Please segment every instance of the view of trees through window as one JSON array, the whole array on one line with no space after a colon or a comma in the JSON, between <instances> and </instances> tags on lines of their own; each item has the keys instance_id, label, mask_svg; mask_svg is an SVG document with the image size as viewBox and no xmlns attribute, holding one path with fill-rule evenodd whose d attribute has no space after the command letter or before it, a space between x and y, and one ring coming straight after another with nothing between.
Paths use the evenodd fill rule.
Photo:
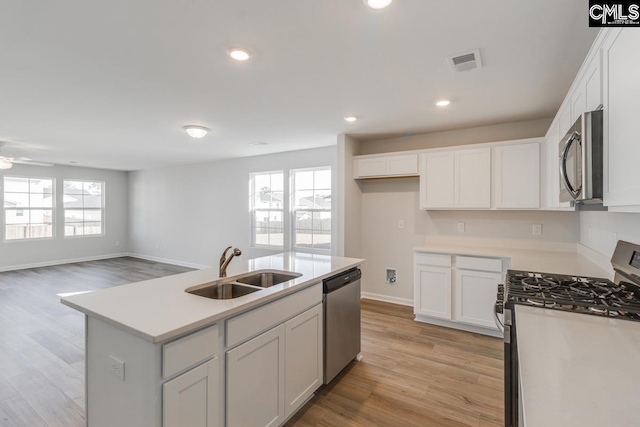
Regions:
<instances>
[{"instance_id":1,"label":"view of trees through window","mask_svg":"<svg viewBox=\"0 0 640 427\"><path fill-rule=\"evenodd\" d=\"M251 202L253 217L253 245L284 247L284 175L282 171L276 172L257 173L251 175Z\"/></svg>"},{"instance_id":2,"label":"view of trees through window","mask_svg":"<svg viewBox=\"0 0 640 427\"><path fill-rule=\"evenodd\" d=\"M5 240L45 238L53 237L54 180L50 179L11 177L4 176L4 183Z\"/></svg>"}]
</instances>

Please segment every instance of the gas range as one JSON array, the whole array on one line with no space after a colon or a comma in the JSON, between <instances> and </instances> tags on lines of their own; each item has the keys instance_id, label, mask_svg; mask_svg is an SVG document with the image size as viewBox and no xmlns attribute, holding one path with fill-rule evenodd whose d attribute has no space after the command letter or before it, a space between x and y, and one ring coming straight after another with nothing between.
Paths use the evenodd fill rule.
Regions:
<instances>
[{"instance_id":1,"label":"gas range","mask_svg":"<svg viewBox=\"0 0 640 427\"><path fill-rule=\"evenodd\" d=\"M509 270L503 291L499 290L499 299L518 304L522 304L595 315L624 318L630 320L640 321L640 288L630 283L625 282L615 283L607 279L566 275ZM501 293L507 295L501 297Z\"/></svg>"}]
</instances>

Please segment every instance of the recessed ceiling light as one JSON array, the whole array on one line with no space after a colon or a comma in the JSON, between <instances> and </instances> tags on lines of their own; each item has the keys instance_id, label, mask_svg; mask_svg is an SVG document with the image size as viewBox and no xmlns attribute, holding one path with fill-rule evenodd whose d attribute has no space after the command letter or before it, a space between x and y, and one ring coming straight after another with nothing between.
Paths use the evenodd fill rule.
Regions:
<instances>
[{"instance_id":1,"label":"recessed ceiling light","mask_svg":"<svg viewBox=\"0 0 640 427\"><path fill-rule=\"evenodd\" d=\"M392 2L392 0L364 0L364 3L368 6L373 9L382 9L388 7Z\"/></svg>"},{"instance_id":2,"label":"recessed ceiling light","mask_svg":"<svg viewBox=\"0 0 640 427\"><path fill-rule=\"evenodd\" d=\"M263 141L259 141L257 142L253 142L248 145L255 146L261 146L268 145L268 143Z\"/></svg>"},{"instance_id":3,"label":"recessed ceiling light","mask_svg":"<svg viewBox=\"0 0 640 427\"><path fill-rule=\"evenodd\" d=\"M184 130L193 138L198 138L196 139L202 138L207 135L207 133L211 130L207 128L202 126L192 125L187 125L189 126L184 126Z\"/></svg>"},{"instance_id":4,"label":"recessed ceiling light","mask_svg":"<svg viewBox=\"0 0 640 427\"><path fill-rule=\"evenodd\" d=\"M233 59L239 61L245 61L251 58L252 55L250 51L246 49L242 48L231 48L227 50L227 54Z\"/></svg>"},{"instance_id":5,"label":"recessed ceiling light","mask_svg":"<svg viewBox=\"0 0 640 427\"><path fill-rule=\"evenodd\" d=\"M450 101L448 100L441 100L434 103L439 107L444 107L449 105L450 103Z\"/></svg>"},{"instance_id":6,"label":"recessed ceiling light","mask_svg":"<svg viewBox=\"0 0 640 427\"><path fill-rule=\"evenodd\" d=\"M354 122L358 120L358 117L356 116L345 116L344 119L345 121L350 122Z\"/></svg>"}]
</instances>

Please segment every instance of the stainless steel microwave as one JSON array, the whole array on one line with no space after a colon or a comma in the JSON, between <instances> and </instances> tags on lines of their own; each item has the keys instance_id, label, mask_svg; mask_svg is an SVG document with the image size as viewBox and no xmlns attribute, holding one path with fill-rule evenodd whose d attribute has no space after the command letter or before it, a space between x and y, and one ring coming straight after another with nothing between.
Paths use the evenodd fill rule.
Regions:
<instances>
[{"instance_id":1,"label":"stainless steel microwave","mask_svg":"<svg viewBox=\"0 0 640 427\"><path fill-rule=\"evenodd\" d=\"M601 203L603 195L603 114L602 110L583 113L568 131L559 144L560 202L597 203Z\"/></svg>"}]
</instances>

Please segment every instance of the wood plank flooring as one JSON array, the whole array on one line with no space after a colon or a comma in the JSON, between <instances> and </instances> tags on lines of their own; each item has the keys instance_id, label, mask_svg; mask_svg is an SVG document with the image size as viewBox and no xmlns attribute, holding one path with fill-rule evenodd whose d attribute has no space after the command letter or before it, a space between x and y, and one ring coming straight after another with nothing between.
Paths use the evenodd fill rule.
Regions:
<instances>
[{"instance_id":1,"label":"wood plank flooring","mask_svg":"<svg viewBox=\"0 0 640 427\"><path fill-rule=\"evenodd\" d=\"M287 427L398 426L502 426L502 342L494 338L414 322L411 308L363 299L362 324L362 361L351 363L332 385L325 388L287 423ZM106 260L0 273L0 427L84 427L84 320L81 314L59 303L58 293L97 289L184 272L190 269L129 258Z\"/></svg>"},{"instance_id":2,"label":"wood plank flooring","mask_svg":"<svg viewBox=\"0 0 640 427\"><path fill-rule=\"evenodd\" d=\"M340 426L367 427L378 426L382 427L469 426L480 427L503 426L503 368L502 357L503 345L500 339L414 322L412 308L368 300L362 300L362 361L351 363L338 379L319 393L297 414L287 423L285 427L329 427Z\"/></svg>"},{"instance_id":3,"label":"wood plank flooring","mask_svg":"<svg viewBox=\"0 0 640 427\"><path fill-rule=\"evenodd\" d=\"M190 271L192 269L125 257L121 258L7 272L0 273L0 427L84 427L84 315L60 303L58 294L98 289Z\"/></svg>"}]
</instances>

